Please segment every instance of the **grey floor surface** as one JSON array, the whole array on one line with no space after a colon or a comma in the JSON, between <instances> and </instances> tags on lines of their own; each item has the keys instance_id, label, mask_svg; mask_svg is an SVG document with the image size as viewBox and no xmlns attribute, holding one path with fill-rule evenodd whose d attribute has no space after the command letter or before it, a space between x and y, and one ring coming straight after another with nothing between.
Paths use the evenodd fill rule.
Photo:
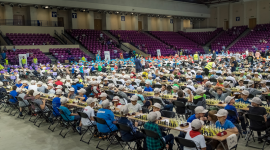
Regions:
<instances>
[{"instance_id":1,"label":"grey floor surface","mask_svg":"<svg viewBox=\"0 0 270 150\"><path fill-rule=\"evenodd\" d=\"M67 138L63 138L59 135L60 127L56 128L55 132L51 132L48 128L49 124L44 122L39 128L33 125L33 123L29 122L29 115L23 120L16 117L18 116L11 116L9 115L1 109L0 112L0 149L3 150L62 150L77 150L96 149L98 138L93 138L88 145L80 141L80 135L72 131L65 137ZM238 145L238 150L246 150L253 149L255 148L245 147L246 140L242 137ZM119 150L121 149L120 145L114 145L108 149L112 150ZM108 142L106 141L101 143L101 147L104 148L107 146ZM251 145L262 146L262 144L258 144L257 140L255 144L252 140ZM176 136L180 133L171 131L171 133ZM174 145L174 150L176 150L178 146ZM265 149L270 149L270 146L266 146Z\"/></svg>"}]
</instances>

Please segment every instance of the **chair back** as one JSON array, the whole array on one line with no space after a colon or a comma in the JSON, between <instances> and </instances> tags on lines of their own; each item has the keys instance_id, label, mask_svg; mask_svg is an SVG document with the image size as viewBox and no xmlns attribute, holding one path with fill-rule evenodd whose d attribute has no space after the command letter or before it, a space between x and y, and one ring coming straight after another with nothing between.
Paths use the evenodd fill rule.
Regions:
<instances>
[{"instance_id":1,"label":"chair back","mask_svg":"<svg viewBox=\"0 0 270 150\"><path fill-rule=\"evenodd\" d=\"M138 84L135 82L130 83L133 85L131 86L134 86Z\"/></svg>"},{"instance_id":2,"label":"chair back","mask_svg":"<svg viewBox=\"0 0 270 150\"><path fill-rule=\"evenodd\" d=\"M176 117L175 116L175 112L166 110L163 110L162 113L163 117L172 118Z\"/></svg>"},{"instance_id":3,"label":"chair back","mask_svg":"<svg viewBox=\"0 0 270 150\"><path fill-rule=\"evenodd\" d=\"M153 105L156 103L160 103L158 104L163 105L162 101L161 100L156 98L152 98Z\"/></svg>"},{"instance_id":4,"label":"chair back","mask_svg":"<svg viewBox=\"0 0 270 150\"><path fill-rule=\"evenodd\" d=\"M142 107L142 111L145 115L145 113L149 114L149 109L145 107Z\"/></svg>"},{"instance_id":5,"label":"chair back","mask_svg":"<svg viewBox=\"0 0 270 150\"><path fill-rule=\"evenodd\" d=\"M228 111L228 115L233 116L237 116L236 112L232 110L226 110Z\"/></svg>"},{"instance_id":6,"label":"chair back","mask_svg":"<svg viewBox=\"0 0 270 150\"><path fill-rule=\"evenodd\" d=\"M179 145L184 146L190 148L196 148L198 150L197 146L196 145L194 142L194 141L179 137L175 137L175 141L176 141L179 147Z\"/></svg>"},{"instance_id":7,"label":"chair back","mask_svg":"<svg viewBox=\"0 0 270 150\"><path fill-rule=\"evenodd\" d=\"M123 85L124 84L120 81L116 81L117 84Z\"/></svg>"},{"instance_id":8,"label":"chair back","mask_svg":"<svg viewBox=\"0 0 270 150\"><path fill-rule=\"evenodd\" d=\"M24 100L20 97L16 96L16 98L18 101L22 101Z\"/></svg>"},{"instance_id":9,"label":"chair back","mask_svg":"<svg viewBox=\"0 0 270 150\"><path fill-rule=\"evenodd\" d=\"M192 111L195 111L195 108L198 106L192 105L188 105L187 108Z\"/></svg>"},{"instance_id":10,"label":"chair back","mask_svg":"<svg viewBox=\"0 0 270 150\"><path fill-rule=\"evenodd\" d=\"M77 112L81 118L89 119L87 118L89 118L87 114L83 112Z\"/></svg>"},{"instance_id":11,"label":"chair back","mask_svg":"<svg viewBox=\"0 0 270 150\"><path fill-rule=\"evenodd\" d=\"M247 113L249 114L245 114L246 118L248 118L250 121L250 128L254 127L252 126L252 122L261 122L261 123L266 125L265 118L264 117L259 115L251 114ZM255 128L257 128L256 126ZM265 127L266 129L266 126Z\"/></svg>"},{"instance_id":12,"label":"chair back","mask_svg":"<svg viewBox=\"0 0 270 150\"><path fill-rule=\"evenodd\" d=\"M159 84L156 84L152 86L155 88L161 88L163 86Z\"/></svg>"},{"instance_id":13,"label":"chair back","mask_svg":"<svg viewBox=\"0 0 270 150\"><path fill-rule=\"evenodd\" d=\"M204 79L201 78L196 78L196 81L200 82Z\"/></svg>"},{"instance_id":14,"label":"chair back","mask_svg":"<svg viewBox=\"0 0 270 150\"><path fill-rule=\"evenodd\" d=\"M154 131L145 129L141 129L142 133L149 137L153 138L157 140L159 139L161 141L162 145L162 150L165 146L164 140L160 137L158 133Z\"/></svg>"},{"instance_id":15,"label":"chair back","mask_svg":"<svg viewBox=\"0 0 270 150\"><path fill-rule=\"evenodd\" d=\"M50 91L47 89L45 89L45 93L48 93Z\"/></svg>"},{"instance_id":16,"label":"chair back","mask_svg":"<svg viewBox=\"0 0 270 150\"><path fill-rule=\"evenodd\" d=\"M120 131L121 130L127 132L132 132L132 130L128 125L117 123L116 125Z\"/></svg>"},{"instance_id":17,"label":"chair back","mask_svg":"<svg viewBox=\"0 0 270 150\"><path fill-rule=\"evenodd\" d=\"M139 86L145 86L145 83L140 83Z\"/></svg>"},{"instance_id":18,"label":"chair back","mask_svg":"<svg viewBox=\"0 0 270 150\"><path fill-rule=\"evenodd\" d=\"M94 120L98 123L103 124L107 124L107 123L103 118L99 118L94 116Z\"/></svg>"}]
</instances>

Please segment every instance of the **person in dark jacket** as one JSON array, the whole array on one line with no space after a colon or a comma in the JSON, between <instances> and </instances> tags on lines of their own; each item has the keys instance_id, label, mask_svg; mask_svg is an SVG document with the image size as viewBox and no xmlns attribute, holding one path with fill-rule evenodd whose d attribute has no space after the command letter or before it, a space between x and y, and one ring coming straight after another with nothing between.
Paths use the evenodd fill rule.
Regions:
<instances>
[{"instance_id":1,"label":"person in dark jacket","mask_svg":"<svg viewBox=\"0 0 270 150\"><path fill-rule=\"evenodd\" d=\"M136 68L136 73L139 73L140 72L142 68L142 64L141 64L140 60L138 60L135 56L134 60Z\"/></svg>"},{"instance_id":2,"label":"person in dark jacket","mask_svg":"<svg viewBox=\"0 0 270 150\"><path fill-rule=\"evenodd\" d=\"M213 52L212 59L214 59L215 61L216 57L216 53L214 49Z\"/></svg>"}]
</instances>

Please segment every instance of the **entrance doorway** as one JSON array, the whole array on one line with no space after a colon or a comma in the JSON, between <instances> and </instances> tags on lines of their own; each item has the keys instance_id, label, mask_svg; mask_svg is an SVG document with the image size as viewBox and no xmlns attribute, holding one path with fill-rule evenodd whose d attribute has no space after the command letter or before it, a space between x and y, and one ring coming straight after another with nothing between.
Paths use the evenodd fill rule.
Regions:
<instances>
[{"instance_id":1,"label":"entrance doorway","mask_svg":"<svg viewBox=\"0 0 270 150\"><path fill-rule=\"evenodd\" d=\"M100 19L94 19L94 29L97 30L102 30L102 20Z\"/></svg>"},{"instance_id":2,"label":"entrance doorway","mask_svg":"<svg viewBox=\"0 0 270 150\"><path fill-rule=\"evenodd\" d=\"M249 21L249 27L250 29L254 29L256 25L256 18L250 18Z\"/></svg>"}]
</instances>

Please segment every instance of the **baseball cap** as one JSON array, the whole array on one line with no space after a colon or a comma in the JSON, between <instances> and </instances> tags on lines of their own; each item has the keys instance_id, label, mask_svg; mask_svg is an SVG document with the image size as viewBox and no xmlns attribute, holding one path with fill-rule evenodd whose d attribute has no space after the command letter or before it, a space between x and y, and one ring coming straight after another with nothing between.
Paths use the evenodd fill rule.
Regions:
<instances>
[{"instance_id":1,"label":"baseball cap","mask_svg":"<svg viewBox=\"0 0 270 150\"><path fill-rule=\"evenodd\" d=\"M36 84L42 85L44 83L40 81Z\"/></svg>"},{"instance_id":2,"label":"baseball cap","mask_svg":"<svg viewBox=\"0 0 270 150\"><path fill-rule=\"evenodd\" d=\"M58 89L57 89L55 93L58 94L62 94L62 90Z\"/></svg>"},{"instance_id":3,"label":"baseball cap","mask_svg":"<svg viewBox=\"0 0 270 150\"><path fill-rule=\"evenodd\" d=\"M231 100L235 98L234 96L227 96L225 99L225 103L230 103Z\"/></svg>"},{"instance_id":4,"label":"baseball cap","mask_svg":"<svg viewBox=\"0 0 270 150\"><path fill-rule=\"evenodd\" d=\"M70 88L69 91L75 91L75 89L74 88Z\"/></svg>"},{"instance_id":5,"label":"baseball cap","mask_svg":"<svg viewBox=\"0 0 270 150\"><path fill-rule=\"evenodd\" d=\"M67 103L68 99L64 97L61 97L60 102L61 100L62 105L63 104Z\"/></svg>"},{"instance_id":6,"label":"baseball cap","mask_svg":"<svg viewBox=\"0 0 270 150\"><path fill-rule=\"evenodd\" d=\"M161 107L162 106L158 103L156 103L152 106L160 109Z\"/></svg>"},{"instance_id":7,"label":"baseball cap","mask_svg":"<svg viewBox=\"0 0 270 150\"><path fill-rule=\"evenodd\" d=\"M111 83L107 86L110 88L113 88L114 86L115 85Z\"/></svg>"},{"instance_id":8,"label":"baseball cap","mask_svg":"<svg viewBox=\"0 0 270 150\"><path fill-rule=\"evenodd\" d=\"M254 81L250 80L248 83L248 86L250 86L254 84Z\"/></svg>"},{"instance_id":9,"label":"baseball cap","mask_svg":"<svg viewBox=\"0 0 270 150\"><path fill-rule=\"evenodd\" d=\"M131 84L132 83L131 80L127 80L126 83Z\"/></svg>"},{"instance_id":10,"label":"baseball cap","mask_svg":"<svg viewBox=\"0 0 270 150\"><path fill-rule=\"evenodd\" d=\"M62 87L63 86L59 85L55 88L60 89L62 89Z\"/></svg>"},{"instance_id":11,"label":"baseball cap","mask_svg":"<svg viewBox=\"0 0 270 150\"><path fill-rule=\"evenodd\" d=\"M128 107L126 105L120 108L120 112L124 115L127 115L129 112Z\"/></svg>"},{"instance_id":12,"label":"baseball cap","mask_svg":"<svg viewBox=\"0 0 270 150\"><path fill-rule=\"evenodd\" d=\"M112 101L119 101L121 99L117 96L114 96Z\"/></svg>"},{"instance_id":13,"label":"baseball cap","mask_svg":"<svg viewBox=\"0 0 270 150\"><path fill-rule=\"evenodd\" d=\"M229 83L230 82L226 81L223 83L224 87L225 87L229 85Z\"/></svg>"},{"instance_id":14,"label":"baseball cap","mask_svg":"<svg viewBox=\"0 0 270 150\"><path fill-rule=\"evenodd\" d=\"M218 114L214 114L218 117L228 116L226 115L228 115L228 111L224 109L220 109L217 113Z\"/></svg>"},{"instance_id":15,"label":"baseball cap","mask_svg":"<svg viewBox=\"0 0 270 150\"><path fill-rule=\"evenodd\" d=\"M189 85L193 83L191 80L188 80L187 83Z\"/></svg>"},{"instance_id":16,"label":"baseball cap","mask_svg":"<svg viewBox=\"0 0 270 150\"><path fill-rule=\"evenodd\" d=\"M108 82L108 78L105 78L104 81L107 80Z\"/></svg>"},{"instance_id":17,"label":"baseball cap","mask_svg":"<svg viewBox=\"0 0 270 150\"><path fill-rule=\"evenodd\" d=\"M150 81L146 81L145 84L150 84Z\"/></svg>"},{"instance_id":18,"label":"baseball cap","mask_svg":"<svg viewBox=\"0 0 270 150\"><path fill-rule=\"evenodd\" d=\"M21 92L21 88L17 88L16 91L17 92L21 93L19 92Z\"/></svg>"},{"instance_id":19,"label":"baseball cap","mask_svg":"<svg viewBox=\"0 0 270 150\"><path fill-rule=\"evenodd\" d=\"M137 95L133 95L130 100L133 101L137 101L138 100L138 96Z\"/></svg>"},{"instance_id":20,"label":"baseball cap","mask_svg":"<svg viewBox=\"0 0 270 150\"><path fill-rule=\"evenodd\" d=\"M80 93L84 93L82 94L86 93L86 90L82 88L76 92Z\"/></svg>"},{"instance_id":21,"label":"baseball cap","mask_svg":"<svg viewBox=\"0 0 270 150\"><path fill-rule=\"evenodd\" d=\"M48 86L52 86L53 88L53 84L51 83L49 83Z\"/></svg>"},{"instance_id":22,"label":"baseball cap","mask_svg":"<svg viewBox=\"0 0 270 150\"><path fill-rule=\"evenodd\" d=\"M200 95L201 94L205 93L207 91L202 89L203 88L199 88L196 90L196 94Z\"/></svg>"},{"instance_id":23,"label":"baseball cap","mask_svg":"<svg viewBox=\"0 0 270 150\"><path fill-rule=\"evenodd\" d=\"M158 77L156 77L156 80L160 80L160 78Z\"/></svg>"},{"instance_id":24,"label":"baseball cap","mask_svg":"<svg viewBox=\"0 0 270 150\"><path fill-rule=\"evenodd\" d=\"M198 106L194 109L195 113L195 114L202 113L207 113L209 111L203 108L205 107L201 106Z\"/></svg>"},{"instance_id":25,"label":"baseball cap","mask_svg":"<svg viewBox=\"0 0 270 150\"><path fill-rule=\"evenodd\" d=\"M117 88L120 90L124 89L125 87L122 85L121 85Z\"/></svg>"},{"instance_id":26,"label":"baseball cap","mask_svg":"<svg viewBox=\"0 0 270 150\"><path fill-rule=\"evenodd\" d=\"M57 79L60 80L62 78L59 76L57 76Z\"/></svg>"},{"instance_id":27,"label":"baseball cap","mask_svg":"<svg viewBox=\"0 0 270 150\"><path fill-rule=\"evenodd\" d=\"M99 97L107 97L107 94L105 93L101 93Z\"/></svg>"},{"instance_id":28,"label":"baseball cap","mask_svg":"<svg viewBox=\"0 0 270 150\"><path fill-rule=\"evenodd\" d=\"M249 95L249 91L245 90L243 91L242 92L243 95L247 95L248 96Z\"/></svg>"},{"instance_id":29,"label":"baseball cap","mask_svg":"<svg viewBox=\"0 0 270 150\"><path fill-rule=\"evenodd\" d=\"M148 75L148 78L152 78L152 75Z\"/></svg>"},{"instance_id":30,"label":"baseball cap","mask_svg":"<svg viewBox=\"0 0 270 150\"><path fill-rule=\"evenodd\" d=\"M107 100L104 100L101 105L102 105L103 108L105 108L109 106L110 104L111 103Z\"/></svg>"},{"instance_id":31,"label":"baseball cap","mask_svg":"<svg viewBox=\"0 0 270 150\"><path fill-rule=\"evenodd\" d=\"M142 88L141 87L137 87L137 89L136 90L140 92L142 91Z\"/></svg>"},{"instance_id":32,"label":"baseball cap","mask_svg":"<svg viewBox=\"0 0 270 150\"><path fill-rule=\"evenodd\" d=\"M157 113L153 112L150 112L147 117L149 121L153 122L157 120Z\"/></svg>"},{"instance_id":33,"label":"baseball cap","mask_svg":"<svg viewBox=\"0 0 270 150\"><path fill-rule=\"evenodd\" d=\"M154 93L159 93L160 91L160 89L159 88L155 88L154 91Z\"/></svg>"},{"instance_id":34,"label":"baseball cap","mask_svg":"<svg viewBox=\"0 0 270 150\"><path fill-rule=\"evenodd\" d=\"M209 80L209 78L207 77L202 78L205 80Z\"/></svg>"},{"instance_id":35,"label":"baseball cap","mask_svg":"<svg viewBox=\"0 0 270 150\"><path fill-rule=\"evenodd\" d=\"M91 97L87 99L86 102L88 104L90 104L97 101L97 100L98 99L94 98Z\"/></svg>"},{"instance_id":36,"label":"baseball cap","mask_svg":"<svg viewBox=\"0 0 270 150\"><path fill-rule=\"evenodd\" d=\"M208 80L205 84L206 86L211 85L213 84L209 81Z\"/></svg>"},{"instance_id":37,"label":"baseball cap","mask_svg":"<svg viewBox=\"0 0 270 150\"><path fill-rule=\"evenodd\" d=\"M266 80L263 80L259 83L263 84L266 84Z\"/></svg>"},{"instance_id":38,"label":"baseball cap","mask_svg":"<svg viewBox=\"0 0 270 150\"><path fill-rule=\"evenodd\" d=\"M194 119L191 123L191 126L193 130L197 130L201 128L204 124L204 122L198 119Z\"/></svg>"},{"instance_id":39,"label":"baseball cap","mask_svg":"<svg viewBox=\"0 0 270 150\"><path fill-rule=\"evenodd\" d=\"M174 83L178 83L179 80L178 79L174 79L173 82Z\"/></svg>"},{"instance_id":40,"label":"baseball cap","mask_svg":"<svg viewBox=\"0 0 270 150\"><path fill-rule=\"evenodd\" d=\"M32 81L29 83L34 84L37 82L35 80L30 80Z\"/></svg>"},{"instance_id":41,"label":"baseball cap","mask_svg":"<svg viewBox=\"0 0 270 150\"><path fill-rule=\"evenodd\" d=\"M179 87L177 86L173 86L172 89L177 90L179 90Z\"/></svg>"},{"instance_id":42,"label":"baseball cap","mask_svg":"<svg viewBox=\"0 0 270 150\"><path fill-rule=\"evenodd\" d=\"M33 93L33 96L36 96L40 94L40 92L36 91Z\"/></svg>"},{"instance_id":43,"label":"baseball cap","mask_svg":"<svg viewBox=\"0 0 270 150\"><path fill-rule=\"evenodd\" d=\"M3 86L3 82L0 82L0 86L2 87Z\"/></svg>"},{"instance_id":44,"label":"baseball cap","mask_svg":"<svg viewBox=\"0 0 270 150\"><path fill-rule=\"evenodd\" d=\"M261 104L261 99L257 97L255 97L251 100L248 101L251 102L252 104L252 102L257 104Z\"/></svg>"}]
</instances>

